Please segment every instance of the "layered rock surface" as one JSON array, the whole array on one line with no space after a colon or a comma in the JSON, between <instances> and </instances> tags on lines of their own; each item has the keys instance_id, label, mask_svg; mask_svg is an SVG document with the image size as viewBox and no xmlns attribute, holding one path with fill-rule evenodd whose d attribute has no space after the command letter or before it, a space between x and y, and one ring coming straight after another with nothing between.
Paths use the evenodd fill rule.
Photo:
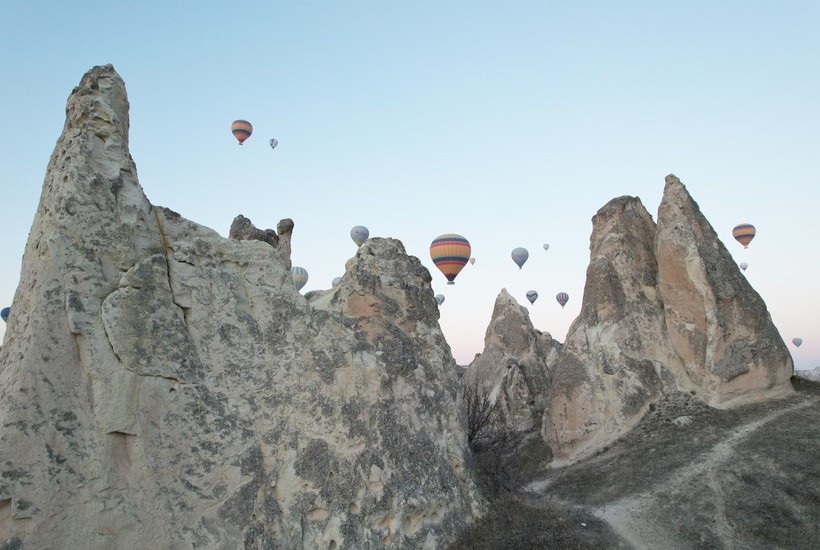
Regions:
<instances>
[{"instance_id":1,"label":"layered rock surface","mask_svg":"<svg viewBox=\"0 0 820 550\"><path fill-rule=\"evenodd\" d=\"M531 340L535 329L525 324L502 323L510 308L496 309L490 326L504 327L504 337L488 338L485 350L468 369L492 387L504 388L503 366L522 358L543 370L533 377L546 377L546 394L531 395L535 402L546 402L540 436L551 445L558 461L573 461L587 455L625 433L640 420L652 402L673 391L688 391L709 405L723 408L784 396L793 391L789 381L793 368L791 357L760 296L751 287L679 179L668 175L656 225L637 197L616 197L595 214L590 245L590 258L581 312L570 328L564 346L533 353L536 348L523 349L517 342ZM516 418L509 425L523 425Z\"/></svg>"},{"instance_id":2,"label":"layered rock surface","mask_svg":"<svg viewBox=\"0 0 820 550\"><path fill-rule=\"evenodd\" d=\"M110 65L91 69L68 99L66 124L49 164L41 200L24 255L21 280L0 358L0 539L22 547L125 548L440 548L483 507L464 465L465 437L455 404L456 367L440 329L428 271L395 240L370 238L350 261L343 282L314 306L295 290L288 271L289 245L275 255L269 242L229 240L168 210L151 205L141 190L128 148L128 104L124 84Z\"/></svg>"}]
</instances>

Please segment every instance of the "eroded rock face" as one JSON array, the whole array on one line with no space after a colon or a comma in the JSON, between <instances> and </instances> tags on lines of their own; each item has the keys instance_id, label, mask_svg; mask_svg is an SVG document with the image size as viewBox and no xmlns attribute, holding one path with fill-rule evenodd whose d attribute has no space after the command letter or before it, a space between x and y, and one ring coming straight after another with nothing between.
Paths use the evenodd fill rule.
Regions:
<instances>
[{"instance_id":1,"label":"eroded rock face","mask_svg":"<svg viewBox=\"0 0 820 550\"><path fill-rule=\"evenodd\" d=\"M681 387L693 390L710 405L724 407L781 396L791 391L789 380L793 370L792 359L761 298L741 273L731 256L678 178L671 174L666 179L664 194L659 209L655 249L658 265L658 290L664 305L667 330L673 349L683 362L684 369L678 373Z\"/></svg>"},{"instance_id":2,"label":"eroded rock face","mask_svg":"<svg viewBox=\"0 0 820 550\"><path fill-rule=\"evenodd\" d=\"M262 230L257 228L249 219L242 215L237 215L232 223L229 232L229 238L236 240L257 240L268 243L273 247L278 250L287 268L291 269L291 238L294 225L294 221L288 218L282 219L277 225L277 230L269 229Z\"/></svg>"},{"instance_id":3,"label":"eroded rock face","mask_svg":"<svg viewBox=\"0 0 820 550\"><path fill-rule=\"evenodd\" d=\"M564 346L545 351L530 345L535 330L527 323L502 321L515 309L509 306L494 312L491 326L503 326L504 338L487 339L485 352L475 360L468 371L499 392L511 425L527 426L526 414L512 412L511 402L532 399L546 403L540 435L552 448L558 462L579 460L615 439L637 424L650 404L671 391L691 392L713 407L726 407L783 396L791 392L792 361L785 344L771 321L764 302L751 287L678 178L669 175L656 225L637 197L621 197L612 200L593 217L590 257L581 312L570 328ZM535 387L505 380L502 367L523 359L542 368L535 376L546 379L547 394L517 391L518 398L510 401L507 388Z\"/></svg>"},{"instance_id":4,"label":"eroded rock face","mask_svg":"<svg viewBox=\"0 0 820 550\"><path fill-rule=\"evenodd\" d=\"M127 146L128 104L123 83L112 67L104 66L88 72L68 100L68 119L49 166L41 200L24 256L21 282L14 299L15 314L0 354L0 539L25 547L110 548L441 548L483 506L464 466L465 435L455 407L456 367L441 333L428 271L395 240L370 239L350 262L343 281L323 303L312 305L292 287L288 263L265 242L229 240L166 209L152 206L141 191Z\"/></svg>"},{"instance_id":5,"label":"eroded rock face","mask_svg":"<svg viewBox=\"0 0 820 550\"><path fill-rule=\"evenodd\" d=\"M525 307L518 304L506 289L502 289L496 300L490 324L486 330L484 351L472 361L464 375L462 383L473 386L478 385L489 391L493 399L498 402L502 421L515 432L541 432L542 417L547 408L553 369L560 347L548 333L542 333L534 328Z\"/></svg>"},{"instance_id":6,"label":"eroded rock face","mask_svg":"<svg viewBox=\"0 0 820 550\"><path fill-rule=\"evenodd\" d=\"M549 416L544 423L544 437L554 443L558 457L584 454L586 450L598 447L628 430L642 417L650 402L658 399L665 389L675 387L672 372L682 366L669 344L665 331L663 308L657 289L657 265L653 254L655 224L638 197L621 197L612 200L594 215L590 249L590 263L588 267L581 313L571 326L555 372Z\"/></svg>"}]
</instances>

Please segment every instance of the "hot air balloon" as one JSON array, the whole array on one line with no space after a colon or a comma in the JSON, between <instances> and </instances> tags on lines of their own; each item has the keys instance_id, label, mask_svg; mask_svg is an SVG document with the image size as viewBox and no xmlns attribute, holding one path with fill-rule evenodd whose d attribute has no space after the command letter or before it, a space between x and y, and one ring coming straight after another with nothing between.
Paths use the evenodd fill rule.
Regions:
<instances>
[{"instance_id":1,"label":"hot air balloon","mask_svg":"<svg viewBox=\"0 0 820 550\"><path fill-rule=\"evenodd\" d=\"M4 307L0 312L0 317L4 322L8 322L8 320L10 312L10 307Z\"/></svg>"},{"instance_id":2,"label":"hot air balloon","mask_svg":"<svg viewBox=\"0 0 820 550\"><path fill-rule=\"evenodd\" d=\"M560 292L556 295L556 299L563 309L567 302L568 302L569 298L568 294L564 292Z\"/></svg>"},{"instance_id":3,"label":"hot air balloon","mask_svg":"<svg viewBox=\"0 0 820 550\"><path fill-rule=\"evenodd\" d=\"M369 236L369 230L364 226L356 226L351 229L350 235L352 239L359 247L366 241Z\"/></svg>"},{"instance_id":4,"label":"hot air balloon","mask_svg":"<svg viewBox=\"0 0 820 550\"><path fill-rule=\"evenodd\" d=\"M512 259L517 264L520 270L524 264L527 260L529 255L527 249L519 247L514 249L511 254Z\"/></svg>"},{"instance_id":5,"label":"hot air balloon","mask_svg":"<svg viewBox=\"0 0 820 550\"><path fill-rule=\"evenodd\" d=\"M445 300L445 296L442 294L436 294L435 297L435 299L438 305L440 306Z\"/></svg>"},{"instance_id":6,"label":"hot air balloon","mask_svg":"<svg viewBox=\"0 0 820 550\"><path fill-rule=\"evenodd\" d=\"M740 224L735 226L732 233L734 238L744 246L744 248L748 248L749 244L756 235L756 230L754 226L750 224Z\"/></svg>"},{"instance_id":7,"label":"hot air balloon","mask_svg":"<svg viewBox=\"0 0 820 550\"><path fill-rule=\"evenodd\" d=\"M250 137L253 131L253 128L250 122L240 119L233 122L231 126L231 130L233 134L238 141L241 146L244 141Z\"/></svg>"},{"instance_id":8,"label":"hot air balloon","mask_svg":"<svg viewBox=\"0 0 820 550\"><path fill-rule=\"evenodd\" d=\"M333 288L337 287L340 283L342 279L342 277L336 277L332 279L332 286Z\"/></svg>"},{"instance_id":9,"label":"hot air balloon","mask_svg":"<svg viewBox=\"0 0 820 550\"><path fill-rule=\"evenodd\" d=\"M471 247L469 241L461 235L455 234L442 234L433 240L430 247L430 252L431 258L438 269L444 274L448 281L448 284L454 284L454 279L466 264L471 256Z\"/></svg>"},{"instance_id":10,"label":"hot air balloon","mask_svg":"<svg viewBox=\"0 0 820 550\"><path fill-rule=\"evenodd\" d=\"M543 243L543 249L546 251L548 251L550 245L545 243L544 245Z\"/></svg>"},{"instance_id":11,"label":"hot air balloon","mask_svg":"<svg viewBox=\"0 0 820 550\"><path fill-rule=\"evenodd\" d=\"M800 347L802 343L802 339L798 337L793 339L792 342L796 347Z\"/></svg>"},{"instance_id":12,"label":"hot air balloon","mask_svg":"<svg viewBox=\"0 0 820 550\"><path fill-rule=\"evenodd\" d=\"M746 262L741 262L739 265L740 268L745 271L747 269L748 265L748 263Z\"/></svg>"},{"instance_id":13,"label":"hot air balloon","mask_svg":"<svg viewBox=\"0 0 820 550\"><path fill-rule=\"evenodd\" d=\"M297 290L298 291L302 289L305 285L308 280L308 272L304 268L296 266L291 267L292 279Z\"/></svg>"},{"instance_id":14,"label":"hot air balloon","mask_svg":"<svg viewBox=\"0 0 820 550\"><path fill-rule=\"evenodd\" d=\"M272 149L275 149L276 147L279 143L277 139L270 139L269 143Z\"/></svg>"},{"instance_id":15,"label":"hot air balloon","mask_svg":"<svg viewBox=\"0 0 820 550\"><path fill-rule=\"evenodd\" d=\"M535 304L534 303L538 297L538 293L534 290L531 290L526 293L526 297L530 302L531 304Z\"/></svg>"},{"instance_id":16,"label":"hot air balloon","mask_svg":"<svg viewBox=\"0 0 820 550\"><path fill-rule=\"evenodd\" d=\"M474 265L476 261L476 259L475 257L471 257L469 260L469 263L472 265Z\"/></svg>"}]
</instances>

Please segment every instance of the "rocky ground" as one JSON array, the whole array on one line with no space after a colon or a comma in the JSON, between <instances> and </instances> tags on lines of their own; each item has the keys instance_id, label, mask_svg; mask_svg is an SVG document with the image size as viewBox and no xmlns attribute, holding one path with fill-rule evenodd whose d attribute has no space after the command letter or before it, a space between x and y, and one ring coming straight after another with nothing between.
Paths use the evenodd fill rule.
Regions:
<instances>
[{"instance_id":1,"label":"rocky ground","mask_svg":"<svg viewBox=\"0 0 820 550\"><path fill-rule=\"evenodd\" d=\"M664 397L628 435L584 462L551 471L522 485L523 490L498 497L493 511L452 545L452 549L511 548L661 548L670 549L713 548L725 549L820 548L820 383L792 378L796 393L788 398L727 410L711 409L689 395L678 393Z\"/></svg>"}]
</instances>

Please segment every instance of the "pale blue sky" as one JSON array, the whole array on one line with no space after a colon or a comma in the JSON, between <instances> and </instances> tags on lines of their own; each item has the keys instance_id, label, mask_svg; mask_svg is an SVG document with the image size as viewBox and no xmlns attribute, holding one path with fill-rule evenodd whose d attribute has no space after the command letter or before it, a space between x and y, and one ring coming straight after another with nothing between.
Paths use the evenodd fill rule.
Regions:
<instances>
[{"instance_id":1,"label":"pale blue sky","mask_svg":"<svg viewBox=\"0 0 820 550\"><path fill-rule=\"evenodd\" d=\"M35 212L48 159L63 125L65 99L87 69L111 62L126 82L131 105L131 149L147 198L226 235L232 219L241 212L260 227L274 227L281 217L294 218L293 260L311 273L304 291L327 288L356 250L348 230L365 224L374 236L396 237L432 271L435 291L446 295L440 322L458 362L465 365L480 350L494 301L502 287L530 309L533 325L562 341L581 304L592 215L612 197L637 194L654 217L667 173L679 176L739 263L748 261L747 277L764 299L785 341L802 336L802 348L790 347L798 369L820 365L819 252L815 234L820 166L817 131L820 126L820 2L765 1L451 2L157 2L0 1L0 110L6 131L0 135L0 174L4 227L0 235L0 306L9 305L16 289L25 242ZM476 259L449 287L428 256L429 241L444 232L458 232L470 239ZM758 235L747 251L732 239L731 228L742 221L757 225ZM251 120L256 132L238 148L228 128L236 117ZM528 247L531 258L520 272L510 258L511 249ZM560 290L571 296L563 311L553 298ZM524 298L531 288L541 293L533 307ZM266 144L272 136L281 142L274 152Z\"/></svg>"}]
</instances>

